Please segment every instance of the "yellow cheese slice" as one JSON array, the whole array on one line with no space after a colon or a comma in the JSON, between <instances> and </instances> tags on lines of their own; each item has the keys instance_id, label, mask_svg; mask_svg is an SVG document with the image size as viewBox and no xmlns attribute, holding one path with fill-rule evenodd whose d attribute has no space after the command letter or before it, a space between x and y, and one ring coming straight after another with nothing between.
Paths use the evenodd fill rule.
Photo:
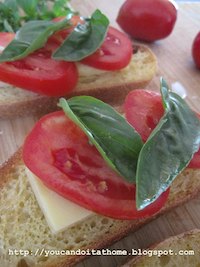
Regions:
<instances>
[{"instance_id":1,"label":"yellow cheese slice","mask_svg":"<svg viewBox=\"0 0 200 267\"><path fill-rule=\"evenodd\" d=\"M41 182L39 178L34 175L27 167L26 172L33 191L40 207L43 212L47 222L50 228L53 233L57 233L82 220L93 214L93 212L86 209L64 198L53 191L49 189Z\"/></svg>"}]
</instances>

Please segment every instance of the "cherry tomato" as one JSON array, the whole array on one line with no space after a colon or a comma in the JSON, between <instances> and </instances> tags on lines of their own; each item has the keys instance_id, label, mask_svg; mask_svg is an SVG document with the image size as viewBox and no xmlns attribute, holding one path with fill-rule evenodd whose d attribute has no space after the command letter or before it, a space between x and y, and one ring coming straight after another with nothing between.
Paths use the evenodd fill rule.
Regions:
<instances>
[{"instance_id":1,"label":"cherry tomato","mask_svg":"<svg viewBox=\"0 0 200 267\"><path fill-rule=\"evenodd\" d=\"M15 86L41 94L49 96L61 96L65 95L71 91L75 86L77 82L78 78L78 73L76 67L74 63L61 61L57 61L51 58L51 51L43 48L31 54L23 59L11 62L0 63L0 80ZM0 46L4 47L11 41L11 37L10 33L0 33Z\"/></svg>"},{"instance_id":2,"label":"cherry tomato","mask_svg":"<svg viewBox=\"0 0 200 267\"><path fill-rule=\"evenodd\" d=\"M200 68L200 31L196 36L193 42L192 49L192 53L193 59L197 67Z\"/></svg>"},{"instance_id":3,"label":"cherry tomato","mask_svg":"<svg viewBox=\"0 0 200 267\"><path fill-rule=\"evenodd\" d=\"M95 68L107 70L118 70L123 68L127 66L129 63L131 59L133 51L132 44L129 38L123 33L112 27L109 27L109 29L107 33L107 35L101 47L93 54L83 59L81 62Z\"/></svg>"},{"instance_id":4,"label":"cherry tomato","mask_svg":"<svg viewBox=\"0 0 200 267\"><path fill-rule=\"evenodd\" d=\"M160 94L155 92L141 89L136 89L138 90L134 90L128 94L125 100L124 106L125 114L127 120L136 130L141 136L144 142L146 141L151 133L158 123L164 114L164 109L162 104L162 100ZM193 168L200 168L200 148L199 151L194 154L193 158L188 166L188 167ZM200 114L196 114L200 118Z\"/></svg>"},{"instance_id":5,"label":"cherry tomato","mask_svg":"<svg viewBox=\"0 0 200 267\"><path fill-rule=\"evenodd\" d=\"M76 125L61 111L45 115L35 126L32 131L26 139L23 151L23 158L25 163L30 170L43 181L44 184L62 196L84 207L106 216L121 219L133 219L152 215L158 211L166 202L169 191L164 193L152 204L143 210L137 212L135 201L135 185L129 183L124 180L107 165L95 147L90 144L88 138L77 125Z\"/></svg>"},{"instance_id":6,"label":"cherry tomato","mask_svg":"<svg viewBox=\"0 0 200 267\"><path fill-rule=\"evenodd\" d=\"M130 34L133 38L138 39L149 42L155 41L167 37L172 31L174 27L177 17L177 7L176 3L172 0L126 0L120 9L117 17L117 21L120 26L126 33Z\"/></svg>"}]
</instances>

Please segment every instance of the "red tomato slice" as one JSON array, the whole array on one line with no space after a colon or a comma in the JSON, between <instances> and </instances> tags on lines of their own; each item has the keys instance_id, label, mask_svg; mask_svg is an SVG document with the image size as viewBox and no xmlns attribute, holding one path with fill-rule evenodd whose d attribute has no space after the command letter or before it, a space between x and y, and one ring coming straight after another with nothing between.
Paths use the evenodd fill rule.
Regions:
<instances>
[{"instance_id":1,"label":"red tomato slice","mask_svg":"<svg viewBox=\"0 0 200 267\"><path fill-rule=\"evenodd\" d=\"M14 33L2 32L0 34L0 47L1 47L0 51L2 50L14 39L15 35Z\"/></svg>"},{"instance_id":2,"label":"red tomato slice","mask_svg":"<svg viewBox=\"0 0 200 267\"><path fill-rule=\"evenodd\" d=\"M188 168L196 168L194 169L199 168L200 168L200 148L194 155L188 166Z\"/></svg>"},{"instance_id":3,"label":"red tomato slice","mask_svg":"<svg viewBox=\"0 0 200 267\"><path fill-rule=\"evenodd\" d=\"M136 130L141 136L144 142L146 141L153 130L156 126L163 115L164 111L162 104L162 100L160 94L155 92L141 89L137 89L130 92L127 96L125 100L124 106L125 114L127 120ZM200 148L199 151L194 154L193 158L188 166L188 167L193 168L200 168ZM200 118L199 114L196 115Z\"/></svg>"},{"instance_id":4,"label":"red tomato slice","mask_svg":"<svg viewBox=\"0 0 200 267\"><path fill-rule=\"evenodd\" d=\"M15 86L41 94L49 96L61 96L65 95L71 91L75 86L77 82L78 78L78 73L76 67L74 63L61 61L56 61L51 58L51 52L44 48L37 51L31 54L25 58L17 61L11 62L0 63L0 80ZM0 46L5 46L6 42L11 39L10 33L0 33Z\"/></svg>"},{"instance_id":5,"label":"red tomato slice","mask_svg":"<svg viewBox=\"0 0 200 267\"><path fill-rule=\"evenodd\" d=\"M80 61L87 65L91 66L95 68L107 70L118 70L123 68L127 66L131 59L133 51L132 44L129 38L123 33L112 27L109 27L107 35L101 47L93 54ZM59 45L60 45L67 36L78 23L83 23L80 17L74 16L72 19L72 24L75 25L66 30L59 31L50 37L49 41L53 41ZM54 19L54 21L59 21L64 18L62 17Z\"/></svg>"},{"instance_id":6,"label":"red tomato slice","mask_svg":"<svg viewBox=\"0 0 200 267\"><path fill-rule=\"evenodd\" d=\"M91 66L95 68L107 70L118 70L123 68L127 66L129 63L131 59L133 51L132 44L129 38L123 33L116 29L110 26L106 37L103 44L102 45L95 53L83 59L81 62L87 65Z\"/></svg>"},{"instance_id":7,"label":"red tomato slice","mask_svg":"<svg viewBox=\"0 0 200 267\"><path fill-rule=\"evenodd\" d=\"M126 118L128 122L132 125L133 125L137 132L139 132L144 142L145 141L146 141L150 134L157 124L162 116L163 116L164 110L162 104L162 100L160 94L152 91L149 91L141 89L136 89L138 90L134 90L129 93L125 100L124 107L126 114Z\"/></svg>"},{"instance_id":8,"label":"red tomato slice","mask_svg":"<svg viewBox=\"0 0 200 267\"><path fill-rule=\"evenodd\" d=\"M160 196L159 199L142 211L137 211L135 203L135 185L126 182L112 170L109 168L94 146L90 145L87 136L61 111L46 115L37 123L32 131L27 138L24 146L23 155L24 161L28 168L44 182L44 184L66 198L84 207L106 216L121 219L134 219L151 215L159 211L166 201L169 191L167 191Z\"/></svg>"},{"instance_id":9,"label":"red tomato slice","mask_svg":"<svg viewBox=\"0 0 200 267\"><path fill-rule=\"evenodd\" d=\"M71 18L71 22L72 26L69 28L58 31L51 36L48 41L56 43L58 46L63 42L72 31L77 25L79 23L83 24L83 21L80 16L74 16ZM58 22L65 19L65 17L61 16L63 17L58 17L53 19L54 22Z\"/></svg>"}]
</instances>

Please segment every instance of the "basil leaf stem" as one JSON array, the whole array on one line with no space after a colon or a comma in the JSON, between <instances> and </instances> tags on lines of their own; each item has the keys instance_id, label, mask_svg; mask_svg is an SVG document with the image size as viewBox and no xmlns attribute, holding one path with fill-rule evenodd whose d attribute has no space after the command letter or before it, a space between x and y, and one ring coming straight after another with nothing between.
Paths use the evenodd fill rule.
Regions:
<instances>
[{"instance_id":1,"label":"basil leaf stem","mask_svg":"<svg viewBox=\"0 0 200 267\"><path fill-rule=\"evenodd\" d=\"M134 182L135 178L137 161L139 153L143 144L140 135L135 131L133 127L129 125L125 119L110 106L99 100L88 96L81 96L79 97L74 97L68 100L60 99L59 106L62 107L67 116L81 128L89 138L90 142L96 147L102 156L109 165L111 167L125 178L128 182Z\"/></svg>"},{"instance_id":2,"label":"basil leaf stem","mask_svg":"<svg viewBox=\"0 0 200 267\"><path fill-rule=\"evenodd\" d=\"M85 19L85 24L78 24L75 29L55 52L53 55L53 58L58 60L75 61L79 61L95 52L102 44L106 35L109 24L109 21L105 15L100 12L100 10L96 10L92 15L90 19Z\"/></svg>"},{"instance_id":3,"label":"basil leaf stem","mask_svg":"<svg viewBox=\"0 0 200 267\"><path fill-rule=\"evenodd\" d=\"M17 33L14 40L6 47L0 55L0 62L10 61L14 61L25 57L36 50L44 46L47 41L48 38L55 32L66 27L70 27L70 20L66 19L63 20L59 22L45 21L31 21L26 23Z\"/></svg>"},{"instance_id":4,"label":"basil leaf stem","mask_svg":"<svg viewBox=\"0 0 200 267\"><path fill-rule=\"evenodd\" d=\"M198 151L200 144L200 122L196 115L182 98L178 95L170 91L165 81L162 78L161 83L161 92L165 111L164 115L144 145L139 155L136 178L136 205L139 210L144 208L158 198L169 186L175 178L188 164L193 157L194 153Z\"/></svg>"}]
</instances>

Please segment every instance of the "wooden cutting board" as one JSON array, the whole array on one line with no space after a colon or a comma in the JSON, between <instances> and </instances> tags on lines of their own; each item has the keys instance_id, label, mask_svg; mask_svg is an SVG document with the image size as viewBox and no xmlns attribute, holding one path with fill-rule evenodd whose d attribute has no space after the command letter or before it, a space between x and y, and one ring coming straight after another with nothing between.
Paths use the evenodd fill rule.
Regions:
<instances>
[{"instance_id":1,"label":"wooden cutting board","mask_svg":"<svg viewBox=\"0 0 200 267\"><path fill-rule=\"evenodd\" d=\"M194 37L200 29L200 3L179 3L178 19L173 33L167 38L158 42L149 45L156 55L158 60L158 71L155 77L147 88L158 91L159 89L159 79L161 75L171 84L177 83L183 87L186 95L186 99L191 106L196 110L200 111L200 70L196 69L193 63L191 55L191 48ZM129 250L133 248L144 248L151 244L170 236L194 228L200 228L200 195L198 198L150 223L135 233L131 234L127 237L112 246L110 249L125 249ZM11 120L0 120L0 164L4 162L22 144L25 137L32 127L37 119L37 117L29 117L19 118ZM83 15L89 15L97 8L104 12L109 18L112 25L117 26L115 21L119 8L124 1L122 0L72 0L72 5ZM87 259L76 267L112 267L117 266L126 259L119 256L98 256Z\"/></svg>"}]
</instances>

